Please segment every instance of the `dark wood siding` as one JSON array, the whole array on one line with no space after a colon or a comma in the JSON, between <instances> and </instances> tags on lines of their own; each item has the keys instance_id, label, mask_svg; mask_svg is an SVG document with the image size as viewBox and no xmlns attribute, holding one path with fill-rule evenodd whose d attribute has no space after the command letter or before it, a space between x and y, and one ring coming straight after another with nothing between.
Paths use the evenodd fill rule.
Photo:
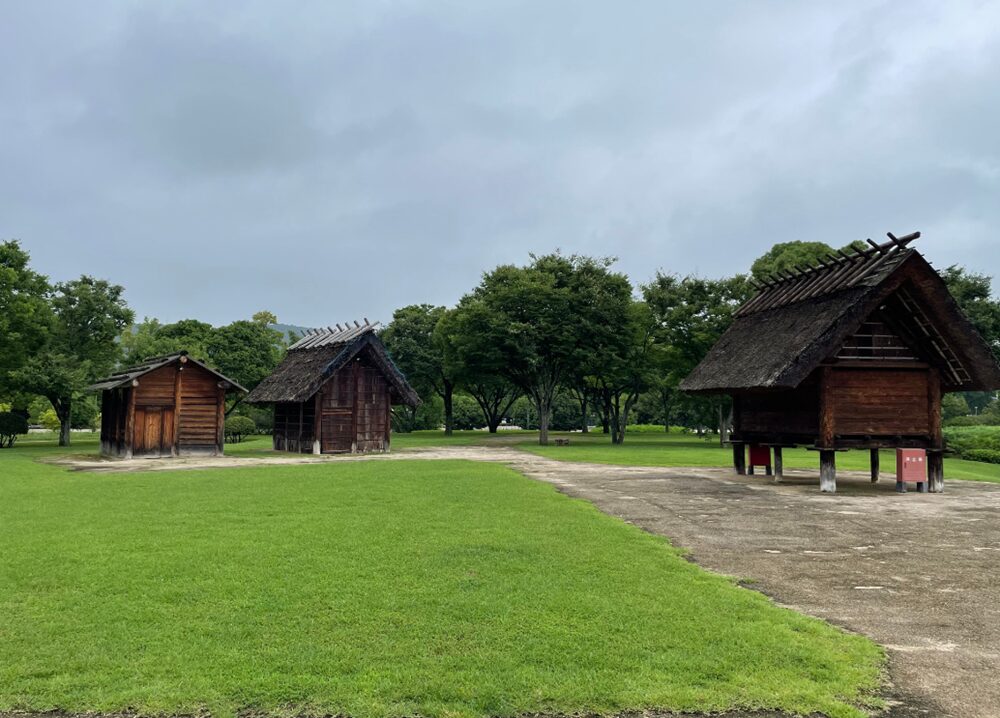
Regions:
<instances>
[{"instance_id":1,"label":"dark wood siding","mask_svg":"<svg viewBox=\"0 0 1000 718\"><path fill-rule=\"evenodd\" d=\"M743 395L739 400L739 432L749 434L767 434L808 437L814 437L819 429L819 392L817 382L813 377L796 390L769 392Z\"/></svg>"},{"instance_id":2,"label":"dark wood siding","mask_svg":"<svg viewBox=\"0 0 1000 718\"><path fill-rule=\"evenodd\" d=\"M838 436L906 436L931 435L928 376L928 369L862 368L832 368L829 389L829 399L834 418L834 434Z\"/></svg>"},{"instance_id":3,"label":"dark wood siding","mask_svg":"<svg viewBox=\"0 0 1000 718\"><path fill-rule=\"evenodd\" d=\"M201 453L219 449L220 395L218 380L214 375L195 365L187 365L181 370L180 385L181 410L178 425L179 453Z\"/></svg>"},{"instance_id":4,"label":"dark wood siding","mask_svg":"<svg viewBox=\"0 0 1000 718\"><path fill-rule=\"evenodd\" d=\"M312 453L314 440L314 428L315 406L313 402L300 403L279 403L275 405L275 413L273 435L273 445L276 450L304 453Z\"/></svg>"}]
</instances>

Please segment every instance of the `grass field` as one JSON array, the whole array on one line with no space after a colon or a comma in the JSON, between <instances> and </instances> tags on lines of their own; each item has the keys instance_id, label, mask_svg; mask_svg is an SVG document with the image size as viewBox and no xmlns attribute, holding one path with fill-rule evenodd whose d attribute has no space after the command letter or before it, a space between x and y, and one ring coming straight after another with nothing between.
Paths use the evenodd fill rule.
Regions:
<instances>
[{"instance_id":1,"label":"grass field","mask_svg":"<svg viewBox=\"0 0 1000 718\"><path fill-rule=\"evenodd\" d=\"M498 465L463 462L383 462L116 474L73 473L34 461L59 451L35 439L0 455L0 710L135 711L147 714L188 713L203 709L224 717L246 708L281 714L344 713L358 718L413 715L454 718L655 708L687 710L769 708L853 718L878 685L883 656L872 642L773 605L766 598L688 563L667 543ZM93 451L93 441L76 436L75 452ZM234 453L258 451L256 441L234 448Z\"/></svg>"}]
</instances>

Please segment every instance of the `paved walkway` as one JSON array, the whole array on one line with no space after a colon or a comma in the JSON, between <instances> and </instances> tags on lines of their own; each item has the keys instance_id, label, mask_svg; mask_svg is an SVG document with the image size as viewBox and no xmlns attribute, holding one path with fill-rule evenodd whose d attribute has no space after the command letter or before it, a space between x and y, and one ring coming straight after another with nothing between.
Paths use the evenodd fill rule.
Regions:
<instances>
[{"instance_id":1,"label":"paved walkway","mask_svg":"<svg viewBox=\"0 0 1000 718\"><path fill-rule=\"evenodd\" d=\"M297 457L242 458L190 461L186 468L263 463L276 464L322 461L456 458L506 463L531 478L552 483L564 493L589 500L604 512L671 539L705 568L742 578L780 603L862 633L889 648L891 693L898 701L893 716L951 716L957 718L997 718L1000 714L1000 485L946 479L944 494L894 494L891 476L873 488L866 475L839 472L837 495L819 494L818 475L790 471L781 486L764 477L736 477L729 470L628 467L561 462L509 448L451 447L403 451L384 456L331 458ZM117 470L138 464L144 469L181 469L177 462L117 462L75 462L80 469Z\"/></svg>"}]
</instances>

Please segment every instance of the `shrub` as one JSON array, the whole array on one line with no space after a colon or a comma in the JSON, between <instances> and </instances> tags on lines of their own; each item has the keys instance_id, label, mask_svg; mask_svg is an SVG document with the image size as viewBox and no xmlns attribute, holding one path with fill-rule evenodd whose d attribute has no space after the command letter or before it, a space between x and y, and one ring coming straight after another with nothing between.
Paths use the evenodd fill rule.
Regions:
<instances>
[{"instance_id":1,"label":"shrub","mask_svg":"<svg viewBox=\"0 0 1000 718\"><path fill-rule=\"evenodd\" d=\"M61 423L54 409L49 408L44 411L39 418L39 423L46 429L50 431L59 431L61 427Z\"/></svg>"},{"instance_id":2,"label":"shrub","mask_svg":"<svg viewBox=\"0 0 1000 718\"><path fill-rule=\"evenodd\" d=\"M962 458L969 460L989 463L1000 464L1000 450L990 449L972 449L963 453Z\"/></svg>"},{"instance_id":3,"label":"shrub","mask_svg":"<svg viewBox=\"0 0 1000 718\"><path fill-rule=\"evenodd\" d=\"M248 417L242 416L234 416L226 419L224 427L225 438L228 443L237 443L241 442L244 436L255 434L257 430L256 426L253 420Z\"/></svg>"},{"instance_id":4,"label":"shrub","mask_svg":"<svg viewBox=\"0 0 1000 718\"><path fill-rule=\"evenodd\" d=\"M0 415L0 448L8 448L13 446L18 435L23 435L28 433L28 424L26 419L20 415L8 412L2 412Z\"/></svg>"}]
</instances>

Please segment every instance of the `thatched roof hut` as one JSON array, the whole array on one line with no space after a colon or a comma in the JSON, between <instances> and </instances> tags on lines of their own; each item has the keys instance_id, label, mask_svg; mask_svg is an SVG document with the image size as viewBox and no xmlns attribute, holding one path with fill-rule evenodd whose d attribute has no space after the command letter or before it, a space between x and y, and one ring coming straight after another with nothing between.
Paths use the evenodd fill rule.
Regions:
<instances>
[{"instance_id":1,"label":"thatched roof hut","mask_svg":"<svg viewBox=\"0 0 1000 718\"><path fill-rule=\"evenodd\" d=\"M286 357L276 370L252 391L245 401L258 404L273 404L275 408L274 449L308 453L329 453L387 451L389 446L391 405L417 406L421 400L391 358L377 334L377 326L366 323L352 326L313 330L290 347Z\"/></svg>"},{"instance_id":2,"label":"thatched roof hut","mask_svg":"<svg viewBox=\"0 0 1000 718\"><path fill-rule=\"evenodd\" d=\"M734 397L734 451L743 452L743 442L781 447L801 444L818 448L832 466L832 450L853 447L918 447L930 450L929 464L938 462L941 449L940 402L942 392L988 390L1000 387L1000 370L992 349L959 308L941 277L910 243L919 237L918 233L879 244L870 241L867 249L837 253L815 266L799 268L758 285L758 293L739 309L731 326L679 387L686 392L725 393ZM741 459L733 454L739 470ZM931 480L932 490L941 488Z\"/></svg>"}]
</instances>

